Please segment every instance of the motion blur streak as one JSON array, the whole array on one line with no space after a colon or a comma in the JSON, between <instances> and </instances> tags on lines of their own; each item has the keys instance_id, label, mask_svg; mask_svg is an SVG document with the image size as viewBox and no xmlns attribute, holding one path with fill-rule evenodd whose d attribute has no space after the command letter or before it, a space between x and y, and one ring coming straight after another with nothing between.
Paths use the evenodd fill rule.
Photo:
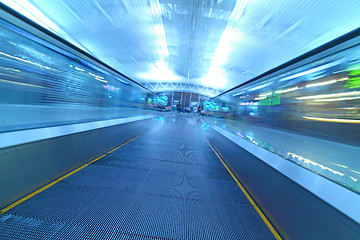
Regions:
<instances>
[{"instance_id":1,"label":"motion blur streak","mask_svg":"<svg viewBox=\"0 0 360 240\"><path fill-rule=\"evenodd\" d=\"M302 118L306 119L318 121L330 122L345 123L360 123L360 120L346 119L334 119L326 118L310 117L305 116Z\"/></svg>"},{"instance_id":2,"label":"motion blur streak","mask_svg":"<svg viewBox=\"0 0 360 240\"><path fill-rule=\"evenodd\" d=\"M360 193L360 183L356 180L360 178L360 165L357 160L360 153L360 137L359 133L360 113L360 59L359 55L360 47L360 30L356 34L348 35L325 51L321 50L314 51L313 55L304 56L288 66L256 78L213 99L212 106L219 106L220 112L215 109L208 109L214 115L229 119L225 122L218 120L220 126L229 129L243 138L338 183ZM349 166L346 170L340 166Z\"/></svg>"},{"instance_id":3,"label":"motion blur streak","mask_svg":"<svg viewBox=\"0 0 360 240\"><path fill-rule=\"evenodd\" d=\"M47 69L52 69L46 66L42 65L29 61L16 57L10 55L2 52L0 52L0 55L6 56L7 57L12 58L16 60L21 61L28 63L33 64L37 66L43 67Z\"/></svg>"},{"instance_id":4,"label":"motion blur streak","mask_svg":"<svg viewBox=\"0 0 360 240\"><path fill-rule=\"evenodd\" d=\"M0 133L15 130L20 130L39 127L45 127L82 122L136 116L144 114L144 110L148 108L148 98L154 98L153 93L134 84L130 84L121 76L110 72L106 67L100 68L78 56L73 55L60 49L52 43L41 41L36 37L19 29L5 21L0 20L0 42L1 46L0 59L0 127Z\"/></svg>"},{"instance_id":5,"label":"motion blur streak","mask_svg":"<svg viewBox=\"0 0 360 240\"><path fill-rule=\"evenodd\" d=\"M326 94L320 95L310 96L295 98L300 100L313 99L318 99L334 97L349 96L359 95L360 93L360 91L356 91L352 92L337 93L331 94Z\"/></svg>"}]
</instances>

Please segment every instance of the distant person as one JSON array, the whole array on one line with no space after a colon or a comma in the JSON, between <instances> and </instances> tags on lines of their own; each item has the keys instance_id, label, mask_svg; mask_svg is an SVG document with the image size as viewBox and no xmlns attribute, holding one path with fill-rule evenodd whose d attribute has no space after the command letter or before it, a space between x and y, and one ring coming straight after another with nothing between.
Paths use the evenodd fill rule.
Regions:
<instances>
[{"instance_id":1,"label":"distant person","mask_svg":"<svg viewBox=\"0 0 360 240\"><path fill-rule=\"evenodd\" d=\"M197 107L195 106L194 105L193 110L194 116L197 112Z\"/></svg>"}]
</instances>

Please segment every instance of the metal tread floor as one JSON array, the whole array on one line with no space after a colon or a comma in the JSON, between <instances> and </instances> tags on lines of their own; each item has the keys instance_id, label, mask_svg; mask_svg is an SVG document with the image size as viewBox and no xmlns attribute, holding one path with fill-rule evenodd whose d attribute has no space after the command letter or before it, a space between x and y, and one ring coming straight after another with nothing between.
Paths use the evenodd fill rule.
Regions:
<instances>
[{"instance_id":1,"label":"metal tread floor","mask_svg":"<svg viewBox=\"0 0 360 240\"><path fill-rule=\"evenodd\" d=\"M164 122L155 120L151 130L140 137L103 158L12 209L0 216L0 239L274 239L273 235L223 166L202 135L202 129L197 126L195 118Z\"/></svg>"}]
</instances>

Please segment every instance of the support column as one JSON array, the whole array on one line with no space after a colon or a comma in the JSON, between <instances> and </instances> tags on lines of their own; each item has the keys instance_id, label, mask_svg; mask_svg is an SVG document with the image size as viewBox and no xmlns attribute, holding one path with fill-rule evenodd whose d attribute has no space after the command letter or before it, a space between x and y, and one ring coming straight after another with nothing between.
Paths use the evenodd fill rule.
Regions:
<instances>
[{"instance_id":1,"label":"support column","mask_svg":"<svg viewBox=\"0 0 360 240\"><path fill-rule=\"evenodd\" d=\"M174 98L174 91L172 91L171 105L169 106L173 106L174 102L173 104Z\"/></svg>"},{"instance_id":2,"label":"support column","mask_svg":"<svg viewBox=\"0 0 360 240\"><path fill-rule=\"evenodd\" d=\"M183 96L183 92L181 92L181 96L180 103L181 107L183 107L183 101L182 103Z\"/></svg>"}]
</instances>

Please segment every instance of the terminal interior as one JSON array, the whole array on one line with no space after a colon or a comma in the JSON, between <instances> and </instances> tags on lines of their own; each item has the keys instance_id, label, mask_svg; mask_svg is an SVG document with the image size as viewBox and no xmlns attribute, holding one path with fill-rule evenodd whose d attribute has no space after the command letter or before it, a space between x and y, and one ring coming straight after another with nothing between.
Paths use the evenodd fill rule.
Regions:
<instances>
[{"instance_id":1,"label":"terminal interior","mask_svg":"<svg viewBox=\"0 0 360 240\"><path fill-rule=\"evenodd\" d=\"M0 0L0 239L267 239L360 239L360 54L360 2L353 0L340 1L230 0L77 0Z\"/></svg>"}]
</instances>

